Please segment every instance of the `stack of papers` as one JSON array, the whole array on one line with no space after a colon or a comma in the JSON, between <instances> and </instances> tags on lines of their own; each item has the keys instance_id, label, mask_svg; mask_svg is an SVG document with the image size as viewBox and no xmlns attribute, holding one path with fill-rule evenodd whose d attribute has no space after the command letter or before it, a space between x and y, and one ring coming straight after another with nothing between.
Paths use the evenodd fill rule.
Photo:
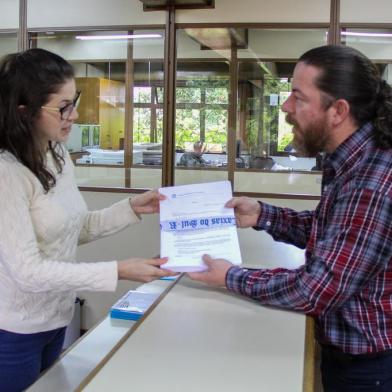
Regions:
<instances>
[{"instance_id":1,"label":"stack of papers","mask_svg":"<svg viewBox=\"0 0 392 392\"><path fill-rule=\"evenodd\" d=\"M158 191L168 198L160 202L161 257L168 257L168 262L160 267L177 272L205 271L207 268L202 259L203 254L207 254L214 258L223 258L236 265L241 264L241 257L237 233L236 222L233 209L224 206L232 197L231 185L229 181L216 182L161 188Z\"/></svg>"},{"instance_id":2,"label":"stack of papers","mask_svg":"<svg viewBox=\"0 0 392 392\"><path fill-rule=\"evenodd\" d=\"M126 294L118 301L111 307L110 313L110 317L113 318L131 320L136 320L140 319L143 315L156 300L160 294L158 293L149 293L131 290Z\"/></svg>"}]
</instances>

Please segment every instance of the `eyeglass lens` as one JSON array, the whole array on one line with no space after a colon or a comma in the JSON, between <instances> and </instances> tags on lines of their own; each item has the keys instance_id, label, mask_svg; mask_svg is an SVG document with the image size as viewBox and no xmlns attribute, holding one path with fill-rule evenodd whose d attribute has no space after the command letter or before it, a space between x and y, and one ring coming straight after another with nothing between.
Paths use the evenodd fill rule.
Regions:
<instances>
[{"instance_id":1,"label":"eyeglass lens","mask_svg":"<svg viewBox=\"0 0 392 392\"><path fill-rule=\"evenodd\" d=\"M64 120L68 120L71 115L75 107L76 109L78 105L80 100L80 91L78 91L76 96L74 100L70 103L65 106L61 109L60 108L61 119Z\"/></svg>"}]
</instances>

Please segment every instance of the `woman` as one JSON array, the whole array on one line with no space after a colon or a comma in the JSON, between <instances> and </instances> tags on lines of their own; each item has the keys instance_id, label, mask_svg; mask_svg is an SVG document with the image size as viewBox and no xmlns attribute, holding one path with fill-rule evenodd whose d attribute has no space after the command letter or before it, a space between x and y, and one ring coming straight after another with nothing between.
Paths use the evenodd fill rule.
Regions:
<instances>
[{"instance_id":1,"label":"woman","mask_svg":"<svg viewBox=\"0 0 392 392\"><path fill-rule=\"evenodd\" d=\"M75 263L75 254L78 243L85 243L114 233L139 220L139 214L157 212L161 196L154 190L117 203L108 208L98 211L89 212L76 184L71 160L63 145L68 139L73 122L78 118L76 107L80 95L76 90L72 66L59 56L41 49L33 49L20 53L6 56L0 64L0 312L0 389L4 392L23 390L36 380L41 372L53 363L59 356L63 342L65 328L72 318L76 290L114 291L119 278L144 282L172 274L159 268L166 260L162 259L136 259L91 263Z\"/></svg>"}]
</instances>

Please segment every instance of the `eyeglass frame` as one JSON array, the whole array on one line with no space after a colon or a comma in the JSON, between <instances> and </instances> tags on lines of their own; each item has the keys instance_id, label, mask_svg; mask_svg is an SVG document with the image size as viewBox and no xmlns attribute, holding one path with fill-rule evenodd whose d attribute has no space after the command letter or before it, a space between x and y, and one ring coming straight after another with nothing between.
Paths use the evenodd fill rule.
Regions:
<instances>
[{"instance_id":1,"label":"eyeglass frame","mask_svg":"<svg viewBox=\"0 0 392 392\"><path fill-rule=\"evenodd\" d=\"M69 119L72 114L74 110L78 105L80 101L81 91L77 91L76 94L75 98L69 103L63 107L61 108L50 106L41 106L41 109L46 109L51 111L60 113L60 119L64 121ZM63 118L63 114L69 110L69 108L72 108L66 118Z\"/></svg>"}]
</instances>

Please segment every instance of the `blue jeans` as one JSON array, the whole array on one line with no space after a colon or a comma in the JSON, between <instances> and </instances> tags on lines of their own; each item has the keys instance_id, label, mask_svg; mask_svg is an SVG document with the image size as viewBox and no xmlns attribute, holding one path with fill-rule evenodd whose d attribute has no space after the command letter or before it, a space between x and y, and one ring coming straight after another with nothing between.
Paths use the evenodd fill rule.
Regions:
<instances>
[{"instance_id":1,"label":"blue jeans","mask_svg":"<svg viewBox=\"0 0 392 392\"><path fill-rule=\"evenodd\" d=\"M21 392L38 379L40 373L53 364L60 354L62 349L65 333L65 327L54 330L45 332L29 334L21 334L0 330L0 390L3 392Z\"/></svg>"},{"instance_id":2,"label":"blue jeans","mask_svg":"<svg viewBox=\"0 0 392 392\"><path fill-rule=\"evenodd\" d=\"M392 392L392 350L380 353L372 354L356 355L346 354L333 348L322 346L321 357L321 373L324 392Z\"/></svg>"}]
</instances>

